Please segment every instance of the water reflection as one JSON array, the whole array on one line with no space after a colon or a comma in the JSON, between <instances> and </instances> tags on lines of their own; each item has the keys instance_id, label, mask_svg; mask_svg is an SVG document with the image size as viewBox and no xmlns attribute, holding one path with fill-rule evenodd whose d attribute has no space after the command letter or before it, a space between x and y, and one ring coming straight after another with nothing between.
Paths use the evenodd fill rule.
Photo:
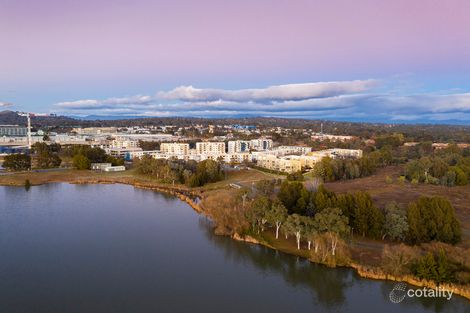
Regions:
<instances>
[{"instance_id":1,"label":"water reflection","mask_svg":"<svg viewBox=\"0 0 470 313\"><path fill-rule=\"evenodd\" d=\"M247 263L254 265L266 275L279 275L291 286L295 288L304 288L306 287L312 291L314 303L319 303L328 308L339 307L343 305L346 299L344 292L346 288L352 286L353 282L352 278L351 271L343 269L328 270L323 266L312 263L302 258L296 257L262 246L243 243L235 241L227 237L215 235L210 221L206 218L201 217L198 224L208 240L219 249L223 250L226 259L236 263L246 264Z\"/></svg>"}]
</instances>

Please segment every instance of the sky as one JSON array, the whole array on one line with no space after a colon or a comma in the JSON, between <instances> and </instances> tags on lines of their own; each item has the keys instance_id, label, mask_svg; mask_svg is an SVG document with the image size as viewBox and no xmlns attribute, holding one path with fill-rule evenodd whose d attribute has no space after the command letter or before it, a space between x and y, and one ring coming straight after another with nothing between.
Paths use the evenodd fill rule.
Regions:
<instances>
[{"instance_id":1,"label":"sky","mask_svg":"<svg viewBox=\"0 0 470 313\"><path fill-rule=\"evenodd\" d=\"M391 122L470 123L470 1L466 0L236 0L166 0L80 0L0 0L0 110L5 109L77 116L195 116L199 117L264 116Z\"/></svg>"}]
</instances>

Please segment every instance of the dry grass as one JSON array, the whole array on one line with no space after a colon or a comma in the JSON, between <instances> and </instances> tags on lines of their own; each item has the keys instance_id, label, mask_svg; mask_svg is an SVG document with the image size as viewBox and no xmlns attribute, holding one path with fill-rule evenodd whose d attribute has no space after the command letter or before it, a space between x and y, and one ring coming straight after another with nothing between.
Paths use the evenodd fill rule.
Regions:
<instances>
[{"instance_id":1,"label":"dry grass","mask_svg":"<svg viewBox=\"0 0 470 313\"><path fill-rule=\"evenodd\" d=\"M378 206L383 207L390 201L394 201L403 206L405 206L410 202L415 200L421 196L442 196L449 199L456 210L456 214L461 222L464 241L470 240L470 185L464 186L449 187L424 184L399 183L398 178L402 172L402 167L396 166L391 166L380 170L374 175L368 177L352 180L329 183L325 184L328 190L340 193L362 191L368 191L371 195ZM386 176L393 178L393 183L386 183Z\"/></svg>"}]
</instances>

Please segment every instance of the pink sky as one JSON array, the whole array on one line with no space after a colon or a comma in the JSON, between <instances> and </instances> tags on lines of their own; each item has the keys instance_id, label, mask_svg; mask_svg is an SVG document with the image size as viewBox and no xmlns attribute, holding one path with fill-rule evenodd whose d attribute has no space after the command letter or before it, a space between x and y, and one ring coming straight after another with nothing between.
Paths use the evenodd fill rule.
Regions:
<instances>
[{"instance_id":1,"label":"pink sky","mask_svg":"<svg viewBox=\"0 0 470 313\"><path fill-rule=\"evenodd\" d=\"M0 98L9 97L6 89L14 90L13 101L20 100L26 105L33 105L33 99L44 105L53 100L74 100L53 98L48 94L55 92L61 96L84 98L92 96L110 97L131 94L138 91L150 92L185 84L206 87L220 87L229 88L265 86L270 84L328 80L381 78L408 73L434 81L432 88L439 89L440 76L465 75L470 69L470 0L395 0L391 1L337 0L320 1L306 0L257 0L217 1L213 0L129 1L120 0L108 1L52 1L0 0L0 88Z\"/></svg>"}]
</instances>

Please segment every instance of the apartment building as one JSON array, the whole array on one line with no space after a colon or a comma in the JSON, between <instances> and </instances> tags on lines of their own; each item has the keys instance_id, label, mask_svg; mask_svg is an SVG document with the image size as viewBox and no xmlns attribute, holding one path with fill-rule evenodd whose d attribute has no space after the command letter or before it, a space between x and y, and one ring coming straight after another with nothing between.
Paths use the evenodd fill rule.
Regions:
<instances>
[{"instance_id":1,"label":"apartment building","mask_svg":"<svg viewBox=\"0 0 470 313\"><path fill-rule=\"evenodd\" d=\"M228 153L223 155L223 161L227 163L236 163L253 162L254 158L254 156L250 153Z\"/></svg>"},{"instance_id":2,"label":"apartment building","mask_svg":"<svg viewBox=\"0 0 470 313\"><path fill-rule=\"evenodd\" d=\"M78 134L85 135L92 135L109 134L113 134L117 133L117 128L115 127L87 127L85 128L73 128L72 131Z\"/></svg>"},{"instance_id":3,"label":"apartment building","mask_svg":"<svg viewBox=\"0 0 470 313\"><path fill-rule=\"evenodd\" d=\"M278 155L300 154L307 154L311 152L312 150L312 148L311 147L303 146L280 146L273 150Z\"/></svg>"},{"instance_id":4,"label":"apartment building","mask_svg":"<svg viewBox=\"0 0 470 313\"><path fill-rule=\"evenodd\" d=\"M356 138L357 137L352 136L340 135L335 135L319 133L314 133L311 137L312 140L315 141L323 141L328 140L334 142L343 142L352 140Z\"/></svg>"},{"instance_id":5,"label":"apartment building","mask_svg":"<svg viewBox=\"0 0 470 313\"><path fill-rule=\"evenodd\" d=\"M272 170L289 173L293 173L302 170L302 164L299 156L292 155L279 157L275 155L271 154L265 154L263 155L259 155L257 161L258 166Z\"/></svg>"},{"instance_id":6,"label":"apartment building","mask_svg":"<svg viewBox=\"0 0 470 313\"><path fill-rule=\"evenodd\" d=\"M108 148L104 149L106 153L114 157L119 157L128 159L128 157L129 153L134 152L142 151L142 149L140 148Z\"/></svg>"},{"instance_id":7,"label":"apartment building","mask_svg":"<svg viewBox=\"0 0 470 313\"><path fill-rule=\"evenodd\" d=\"M162 153L174 155L188 155L189 153L189 144L187 143L161 143L160 148L160 150Z\"/></svg>"},{"instance_id":8,"label":"apartment building","mask_svg":"<svg viewBox=\"0 0 470 313\"><path fill-rule=\"evenodd\" d=\"M218 155L225 154L225 143L223 142L197 142L196 145L196 153L202 155L202 154L207 155Z\"/></svg>"},{"instance_id":9,"label":"apartment building","mask_svg":"<svg viewBox=\"0 0 470 313\"><path fill-rule=\"evenodd\" d=\"M26 127L15 125L0 125L0 136L26 136L28 131Z\"/></svg>"},{"instance_id":10,"label":"apartment building","mask_svg":"<svg viewBox=\"0 0 470 313\"><path fill-rule=\"evenodd\" d=\"M260 138L258 139L254 139L250 141L250 148L254 150L261 151L269 150L272 149L273 145L273 143L272 139Z\"/></svg>"},{"instance_id":11,"label":"apartment building","mask_svg":"<svg viewBox=\"0 0 470 313\"><path fill-rule=\"evenodd\" d=\"M250 149L250 141L237 140L235 141L228 141L228 152L229 154L233 153L237 153L248 152Z\"/></svg>"},{"instance_id":12,"label":"apartment building","mask_svg":"<svg viewBox=\"0 0 470 313\"><path fill-rule=\"evenodd\" d=\"M359 149L348 149L332 148L334 149L330 149L319 151L321 152L328 153L331 158L361 158L363 155L363 151Z\"/></svg>"},{"instance_id":13,"label":"apartment building","mask_svg":"<svg viewBox=\"0 0 470 313\"><path fill-rule=\"evenodd\" d=\"M116 148L138 148L139 146L139 141L135 140L128 140L116 139L112 141L111 146L111 147Z\"/></svg>"}]
</instances>

